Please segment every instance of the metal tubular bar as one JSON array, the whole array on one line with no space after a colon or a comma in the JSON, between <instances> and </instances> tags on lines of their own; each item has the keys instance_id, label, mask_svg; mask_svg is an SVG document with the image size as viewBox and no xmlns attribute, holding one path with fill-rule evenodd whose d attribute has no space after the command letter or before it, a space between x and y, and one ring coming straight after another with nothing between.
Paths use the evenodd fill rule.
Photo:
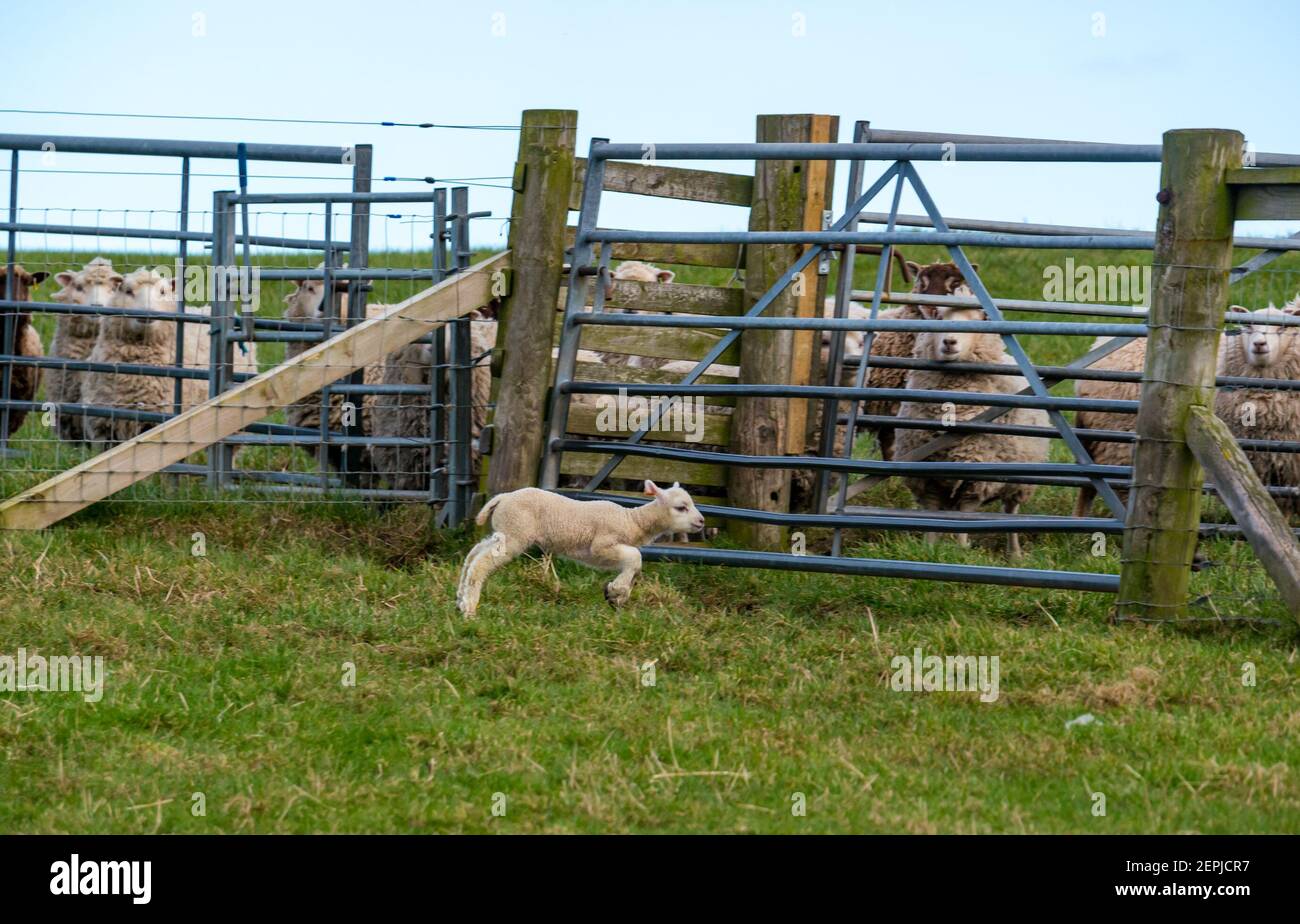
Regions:
<instances>
[{"instance_id":1,"label":"metal tubular bar","mask_svg":"<svg viewBox=\"0 0 1300 924\"><path fill-rule=\"evenodd\" d=\"M203 141L80 136L60 136L41 134L0 134L0 148L34 151L48 150L42 146L52 143L59 153L117 154L140 156L185 157L208 159L238 159L237 143ZM246 149L248 158L254 160L341 164L348 149L344 147L278 144L247 144Z\"/></svg>"},{"instance_id":2,"label":"metal tubular bar","mask_svg":"<svg viewBox=\"0 0 1300 924\"><path fill-rule=\"evenodd\" d=\"M427 463L429 470L429 503L436 503L438 498L450 498L448 466L435 447L447 445L448 394L447 337L441 330L434 334L432 346L433 366L430 376L430 438L432 442ZM435 281L440 281L448 276L447 247L447 195L444 187L433 192L433 229L431 234L433 249L433 270ZM447 512L444 504L443 518Z\"/></svg>"},{"instance_id":3,"label":"metal tubular bar","mask_svg":"<svg viewBox=\"0 0 1300 924\"><path fill-rule=\"evenodd\" d=\"M815 244L803 253L752 307L745 312L745 317L757 317L770 305L798 274L820 256L825 248ZM847 226L854 214L869 203L899 172L900 164L891 164L871 186L831 227L834 232ZM733 329L721 338L683 379L682 384L694 383L731 345L741 335L739 329ZM587 490L595 490L621 461L623 457L615 456L605 462L593 478L588 482ZM660 403L652 412L647 423L628 438L628 442L637 443L656 425L666 405ZM599 312L603 304L603 288L593 303L593 311ZM579 265L575 248L574 273L576 279ZM557 397L564 383L557 377ZM567 425L567 401L564 405L565 423ZM598 203L600 190L596 190L595 196ZM577 339L576 334L574 340L575 358ZM607 252L613 248L601 248Z\"/></svg>"},{"instance_id":4,"label":"metal tubular bar","mask_svg":"<svg viewBox=\"0 0 1300 924\"><path fill-rule=\"evenodd\" d=\"M184 234L188 231L190 174L191 170L190 157L182 157L181 174L180 207L178 216L180 233ZM179 313L185 313L186 301L185 291L186 267L188 242L181 238L178 242L177 307ZM184 365L184 345L186 328L179 322L176 326L176 336L174 357L176 366L180 367ZM183 384L178 378L173 387L173 414L181 414L183 399Z\"/></svg>"},{"instance_id":5,"label":"metal tubular bar","mask_svg":"<svg viewBox=\"0 0 1300 924\"><path fill-rule=\"evenodd\" d=\"M952 246L947 249L975 295L982 303L985 311L994 322L1003 321L1002 316L989 293L960 246ZM1008 352L1022 369L1029 387L1041 398L1048 397L1048 391L1041 378L1034 370L1030 359L1014 336L1002 334ZM903 167L923 207L937 228L946 231L946 224L927 188L911 163L905 163ZM1085 447L1073 433L1069 423L1058 410L1048 409L1049 418L1078 462L1086 464L1092 461ZM1098 479L1094 484L1098 494L1116 518L1125 516L1125 507L1115 492L1104 480ZM1114 336L1122 337L1127 335L1122 333Z\"/></svg>"},{"instance_id":6,"label":"metal tubular bar","mask_svg":"<svg viewBox=\"0 0 1300 924\"><path fill-rule=\"evenodd\" d=\"M234 241L233 210L225 203L230 191L216 191L213 195L213 223L211 269L217 287L209 318L209 399L218 396L225 386L223 371L225 356L224 341L225 329L223 319L229 308L230 289L232 284L229 271L232 261ZM215 492L224 482L223 453L220 442L208 448L209 488Z\"/></svg>"},{"instance_id":7,"label":"metal tubular bar","mask_svg":"<svg viewBox=\"0 0 1300 924\"><path fill-rule=\"evenodd\" d=\"M11 416L8 402L12 396L12 364L5 364L0 369L0 402L4 402L0 410L0 456L8 455L8 448ZM4 300L7 305L18 305L14 300L15 286L16 233L10 229L7 238L6 272L4 290ZM7 309L3 314L3 321L0 332L0 352L9 355L17 353L16 344L17 327L15 311ZM17 203L20 162L19 148L15 147L11 152L11 165L8 208L9 219L11 223L17 220Z\"/></svg>"},{"instance_id":8,"label":"metal tubular bar","mask_svg":"<svg viewBox=\"0 0 1300 924\"><path fill-rule=\"evenodd\" d=\"M1001 310L1106 317L1127 318L1144 321L1148 314L1146 307L1134 306L996 298L996 302ZM975 297L957 296L924 295L908 292L885 292L882 297L883 302L905 305L925 305L982 308ZM851 297L853 301L868 302L875 296L872 290L853 291Z\"/></svg>"},{"instance_id":9,"label":"metal tubular bar","mask_svg":"<svg viewBox=\"0 0 1300 924\"><path fill-rule=\"evenodd\" d=\"M353 150L352 192L356 197L351 201L350 242L349 255L351 267L364 270L369 267L370 210L373 152L371 145L356 145ZM354 279L348 283L348 301L345 327L350 328L367 318L366 304L370 287L363 279ZM345 483L357 485L359 478L365 477L366 453L362 447L351 446L342 455L342 473ZM364 436L360 409L353 403L352 410L344 429L348 436ZM359 368L347 375L346 385L364 385L364 370ZM353 400L345 394L345 401Z\"/></svg>"},{"instance_id":10,"label":"metal tubular bar","mask_svg":"<svg viewBox=\"0 0 1300 924\"><path fill-rule=\"evenodd\" d=\"M542 488L554 490L558 485L562 455L553 447L567 432L569 401L562 387L573 379L581 331L572 321L584 310L590 277L583 275L580 270L592 262L594 247L590 236L596 225L605 171L605 160L592 156L600 144L607 143L607 139L593 138L590 143L583 189L570 266L564 317L556 363L555 383L550 404L548 432L543 454L539 484ZM598 285L592 302L603 305L603 287ZM602 265L607 266L609 248L602 248Z\"/></svg>"},{"instance_id":11,"label":"metal tubular bar","mask_svg":"<svg viewBox=\"0 0 1300 924\"><path fill-rule=\"evenodd\" d=\"M834 314L835 319L847 319L852 290L857 246L849 243L841 252L835 293ZM833 330L829 347L825 385L838 386L842 379L844 360L845 332ZM831 399L822 401L821 414L822 426L819 435L819 456L828 457L833 453L835 428L828 425L829 421L837 416L837 402ZM846 212L860 196L863 179L864 161L852 160L850 164L845 206ZM830 478L830 472L818 472L814 510L825 511ZM866 141L870 122L860 120L855 123L853 141L859 143Z\"/></svg>"},{"instance_id":12,"label":"metal tubular bar","mask_svg":"<svg viewBox=\"0 0 1300 924\"><path fill-rule=\"evenodd\" d=\"M1072 336L1144 337L1147 329L1141 325L1043 321L965 321L948 319L808 318L785 317L712 316L602 313L583 313L573 322L579 325L738 330L761 329L794 330L896 331L918 332L935 331L1011 334L1052 334Z\"/></svg>"},{"instance_id":13,"label":"metal tubular bar","mask_svg":"<svg viewBox=\"0 0 1300 924\"><path fill-rule=\"evenodd\" d=\"M0 231L9 231L21 233L155 240L171 240L209 244L213 241L213 234L199 231L92 226L35 222L11 221L0 222ZM255 235L250 237L250 241L254 246L293 249L322 250L325 242L317 240Z\"/></svg>"},{"instance_id":14,"label":"metal tubular bar","mask_svg":"<svg viewBox=\"0 0 1300 924\"><path fill-rule=\"evenodd\" d=\"M433 271L420 269L406 269L334 267L329 275L336 281L352 281L356 280L389 281L433 280ZM259 271L259 277L264 280L318 280L324 278L324 271L320 269L296 268L288 268L276 269L272 268ZM346 242L333 243L321 241L322 246L314 249L324 250L327 246L337 253L348 251L350 245Z\"/></svg>"},{"instance_id":15,"label":"metal tubular bar","mask_svg":"<svg viewBox=\"0 0 1300 924\"><path fill-rule=\"evenodd\" d=\"M851 460L856 436L859 402L855 400L851 402L842 450L842 458ZM874 342L876 331L868 331L864 339L864 356L855 372L854 383L856 387L863 387L869 370L869 358L871 347ZM886 287L893 246L888 244L881 247L881 256L878 262L875 289L878 293ZM897 213L901 200L902 191L906 183L906 173L900 169L891 203L887 231L894 232L893 216ZM836 513L843 513L847 489L847 478L841 477L836 496ZM832 554L838 556L842 550L843 531L836 529L832 536ZM869 321L878 322L881 302L879 297L873 297L869 312ZM851 277L852 271L851 264L847 270Z\"/></svg>"},{"instance_id":16,"label":"metal tubular bar","mask_svg":"<svg viewBox=\"0 0 1300 924\"><path fill-rule=\"evenodd\" d=\"M869 529L913 531L993 533L1010 531L1040 533L1106 532L1112 534L1122 533L1123 523L1113 519L1020 515L1013 517L995 514L973 514L968 517L952 516L940 511L927 511L922 514L913 511L831 514L783 513L697 503L697 509L707 517L789 526L853 529ZM638 498L608 493L561 490L564 495L584 500L608 500L626 507L637 507L646 503Z\"/></svg>"},{"instance_id":17,"label":"metal tubular bar","mask_svg":"<svg viewBox=\"0 0 1300 924\"><path fill-rule=\"evenodd\" d=\"M697 160L849 160L856 159L882 161L951 161L954 153L951 143L894 144L890 143L844 143L750 142L746 143L669 143L652 145L656 161ZM1104 162L1158 163L1161 159L1162 145L1110 145L1100 148L1094 145L1062 144L971 143L961 145L955 154L960 161L985 162L1056 162L1071 163ZM590 158L596 160L642 160L646 148L640 143L605 143L592 147Z\"/></svg>"},{"instance_id":18,"label":"metal tubular bar","mask_svg":"<svg viewBox=\"0 0 1300 924\"><path fill-rule=\"evenodd\" d=\"M447 334L451 342L449 375L451 414L449 423L450 435L448 462L450 489L448 493L448 523L453 526L460 525L468 513L472 488L470 457L471 426L473 415L472 400L470 319L461 316L448 325ZM469 232L468 187L455 187L451 192L452 222L452 255L456 272L461 272L469 266Z\"/></svg>"},{"instance_id":19,"label":"metal tubular bar","mask_svg":"<svg viewBox=\"0 0 1300 924\"><path fill-rule=\"evenodd\" d=\"M1151 240L1145 249L1152 249L1154 245L1154 232L1080 226L974 219L945 218L948 227L954 231L961 230L1038 235L1072 235L1130 237L1141 236ZM1293 247L1283 240L1259 237L1233 237L1234 247L1249 248L1281 248L1285 250L1300 248L1300 241L1295 241ZM912 215L899 215L897 224L912 227L934 227L926 216ZM887 217L886 213L867 212L858 217L859 223L884 224Z\"/></svg>"},{"instance_id":20,"label":"metal tubular bar","mask_svg":"<svg viewBox=\"0 0 1300 924\"><path fill-rule=\"evenodd\" d=\"M871 232L838 230L824 231L654 231L600 228L590 233L592 240L599 243L752 244L861 244L871 245L902 244L910 246L970 246L1027 249L1079 249L1150 250L1155 242L1152 236L1066 235L1026 235L973 231L915 231ZM1289 242L1271 241L1268 245L1300 250L1300 241L1293 247Z\"/></svg>"},{"instance_id":21,"label":"metal tubular bar","mask_svg":"<svg viewBox=\"0 0 1300 924\"><path fill-rule=\"evenodd\" d=\"M1112 465L1059 463L899 462L778 455L768 456L754 456L727 452L681 449L671 446L631 444L622 441L570 440L561 440L560 449L584 453L603 454L617 451L629 455L666 460L733 465L752 468L792 469L797 468L825 469L864 474L952 476L980 476L978 480L997 480L997 475L1014 475L1081 476L1101 478L1122 478L1129 474L1129 467Z\"/></svg>"},{"instance_id":22,"label":"metal tubular bar","mask_svg":"<svg viewBox=\"0 0 1300 924\"><path fill-rule=\"evenodd\" d=\"M335 249L327 244L332 241L333 204L327 201L324 205L324 234L327 245L324 252L322 293L324 311L322 340L327 340L333 336L333 322L338 313L339 301L333 285L333 265L335 258ZM330 420L331 391L328 382L321 387L319 394L319 417L320 443L317 454L318 458L320 486L323 491L328 489L330 469L327 449Z\"/></svg>"},{"instance_id":23,"label":"metal tubular bar","mask_svg":"<svg viewBox=\"0 0 1300 924\"><path fill-rule=\"evenodd\" d=\"M716 549L692 549L680 547L648 546L641 549L642 560L701 565L714 565L880 577L1021 586L1096 592L1114 594L1118 588L1118 575L1081 573L1045 570L902 561Z\"/></svg>"},{"instance_id":24,"label":"metal tubular bar","mask_svg":"<svg viewBox=\"0 0 1300 924\"><path fill-rule=\"evenodd\" d=\"M429 191L409 192L374 192L355 188L349 192L331 192L261 193L239 194L232 197L232 202L239 204L371 204L396 203L421 204L429 203ZM354 165L354 178L356 174L355 167L360 166L360 150L371 146L359 144L356 148L358 156Z\"/></svg>"}]
</instances>

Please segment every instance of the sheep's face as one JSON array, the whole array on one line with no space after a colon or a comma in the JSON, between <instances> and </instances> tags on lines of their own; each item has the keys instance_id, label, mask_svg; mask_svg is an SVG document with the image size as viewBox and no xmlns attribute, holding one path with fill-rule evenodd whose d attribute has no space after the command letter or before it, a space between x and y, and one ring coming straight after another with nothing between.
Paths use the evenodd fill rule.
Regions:
<instances>
[{"instance_id":1,"label":"sheep's face","mask_svg":"<svg viewBox=\"0 0 1300 924\"><path fill-rule=\"evenodd\" d=\"M93 272L87 269L75 273L67 272L59 272L55 278L62 288L51 296L51 300L65 304L107 306L114 293L124 280L120 274Z\"/></svg>"},{"instance_id":2,"label":"sheep's face","mask_svg":"<svg viewBox=\"0 0 1300 924\"><path fill-rule=\"evenodd\" d=\"M1266 368L1277 362L1279 358L1291 345L1295 335L1293 330L1278 325L1263 323L1255 324L1241 324L1238 343L1247 364L1255 368ZM1289 314L1295 316L1295 311L1281 311L1272 307L1252 312L1256 317L1273 318L1280 318Z\"/></svg>"},{"instance_id":3,"label":"sheep's face","mask_svg":"<svg viewBox=\"0 0 1300 924\"><path fill-rule=\"evenodd\" d=\"M667 489L660 488L652 481L645 481L645 493L655 498L654 503L663 507L669 514L669 531L673 533L689 533L703 531L705 524L704 517L698 510L688 492L677 483Z\"/></svg>"},{"instance_id":4,"label":"sheep's face","mask_svg":"<svg viewBox=\"0 0 1300 924\"><path fill-rule=\"evenodd\" d=\"M285 297L286 308L284 318L302 321L323 321L325 316L324 280L298 280L294 290Z\"/></svg>"},{"instance_id":5,"label":"sheep's face","mask_svg":"<svg viewBox=\"0 0 1300 924\"><path fill-rule=\"evenodd\" d=\"M153 271L141 270L125 276L111 297L110 303L113 307L130 308L162 312L175 312L175 277L165 277ZM118 317L110 335L115 335L125 340L160 340L168 335L167 324L160 324L156 318Z\"/></svg>"},{"instance_id":6,"label":"sheep's face","mask_svg":"<svg viewBox=\"0 0 1300 924\"><path fill-rule=\"evenodd\" d=\"M980 334L972 332L932 331L922 335L926 338L928 358L938 362L967 362L971 360ZM962 321L985 321L986 316L983 310L970 308L942 308L926 315L943 320Z\"/></svg>"},{"instance_id":7,"label":"sheep's face","mask_svg":"<svg viewBox=\"0 0 1300 924\"><path fill-rule=\"evenodd\" d=\"M613 295L613 281L633 281L645 283L670 283L675 277L675 273L640 261L628 261L621 264L611 272L610 282L606 288L606 299Z\"/></svg>"},{"instance_id":8,"label":"sheep's face","mask_svg":"<svg viewBox=\"0 0 1300 924\"><path fill-rule=\"evenodd\" d=\"M32 290L49 276L48 272L41 271L31 273L20 265L15 265L12 295L15 301L32 301ZM3 297L7 280L8 266L0 266L0 297Z\"/></svg>"}]
</instances>

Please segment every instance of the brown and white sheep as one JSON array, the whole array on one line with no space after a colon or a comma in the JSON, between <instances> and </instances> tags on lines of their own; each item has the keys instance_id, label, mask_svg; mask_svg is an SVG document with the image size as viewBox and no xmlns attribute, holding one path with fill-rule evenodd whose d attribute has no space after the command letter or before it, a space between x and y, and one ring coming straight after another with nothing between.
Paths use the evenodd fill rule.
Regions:
<instances>
[{"instance_id":1,"label":"brown and white sheep","mask_svg":"<svg viewBox=\"0 0 1300 924\"><path fill-rule=\"evenodd\" d=\"M910 476L902 478L922 509L974 511L986 503L999 500L1005 513L1014 515L1035 490L1033 485L964 479L951 476L934 477ZM971 462L1042 463L1048 460L1049 442L1046 438L974 433L961 436L953 445L932 454L926 462ZM999 334L928 331L918 334L913 351L915 358L941 363L1012 364ZM1026 381L1019 376L939 371L909 370L905 383L907 389L1011 394L1026 388ZM986 410L984 406L903 401L899 410L899 418L966 421ZM986 320L983 310L966 308L926 308L922 309L924 316L957 321ZM1046 411L1014 407L1001 419L1010 425L1047 426L1048 420ZM899 428L895 448L900 456L933 439L933 431ZM1018 534L1008 533L1008 550L1013 557L1020 554ZM964 546L970 544L967 535L960 534L957 541ZM938 537L928 533L927 540L933 542Z\"/></svg>"},{"instance_id":2,"label":"brown and white sheep","mask_svg":"<svg viewBox=\"0 0 1300 924\"><path fill-rule=\"evenodd\" d=\"M1242 323L1239 335L1221 338L1217 375L1256 378L1300 380L1300 328L1263 323ZM1228 385L1218 389L1215 410L1237 438L1293 442L1300 441L1300 392ZM1246 454L1263 483L1271 486L1300 487L1300 453L1248 450ZM1280 310L1271 306L1251 313L1262 319L1300 316L1300 295ZM1275 497L1280 509L1291 518L1300 514L1300 497ZM1245 312L1238 306L1233 306L1232 311Z\"/></svg>"},{"instance_id":3,"label":"brown and white sheep","mask_svg":"<svg viewBox=\"0 0 1300 924\"><path fill-rule=\"evenodd\" d=\"M96 257L77 272L59 272L55 277L61 288L51 296L51 301L78 306L107 306L124 278L105 257ZM72 360L88 360L99 333L100 318L93 315L61 314L57 317L55 331L50 347L50 356ZM45 398L57 404L81 403L85 372L51 367L46 373ZM82 415L60 412L58 416L59 436L65 440L82 441L86 439L85 419Z\"/></svg>"},{"instance_id":4,"label":"brown and white sheep","mask_svg":"<svg viewBox=\"0 0 1300 924\"><path fill-rule=\"evenodd\" d=\"M44 355L43 344L28 312L3 309L0 313L0 320L6 316L13 317L14 348L17 356L38 357ZM10 389L11 400L33 402L41 380L41 368L34 366L16 365L11 368ZM12 294L15 301L31 301L33 289L49 276L46 271L30 272L15 263ZM7 436L12 436L21 426L27 415L27 410L10 409ZM8 276L8 266L0 266L0 297L3 296Z\"/></svg>"},{"instance_id":5,"label":"brown and white sheep","mask_svg":"<svg viewBox=\"0 0 1300 924\"><path fill-rule=\"evenodd\" d=\"M1136 337L1129 343L1113 351L1091 365L1092 369L1142 373L1146 355L1146 337ZM1080 398L1137 401L1140 396L1141 382L1094 381L1077 379L1074 386L1075 395ZM1136 414L1113 411L1079 411L1076 415L1075 424L1077 428L1133 432L1135 428ZM1081 437L1081 441L1094 462L1098 464L1127 466L1132 464L1133 443L1089 440ZM1076 518L1089 516L1097 491L1091 483L1080 488L1074 511ZM1099 336L1093 343L1089 350L1098 349L1112 338ZM1120 498L1126 502L1127 490L1116 488Z\"/></svg>"}]
</instances>

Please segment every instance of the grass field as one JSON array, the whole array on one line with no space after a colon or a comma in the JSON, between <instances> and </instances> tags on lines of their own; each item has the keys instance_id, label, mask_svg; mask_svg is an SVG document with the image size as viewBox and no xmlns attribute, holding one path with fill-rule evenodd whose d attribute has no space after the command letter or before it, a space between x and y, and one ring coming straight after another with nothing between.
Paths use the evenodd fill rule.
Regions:
<instances>
[{"instance_id":1,"label":"grass field","mask_svg":"<svg viewBox=\"0 0 1300 924\"><path fill-rule=\"evenodd\" d=\"M490 581L478 619L468 623L454 612L454 579L470 536L433 531L424 508L378 511L355 504L269 502L247 494L214 499L194 490L148 481L46 533L1 535L0 652L102 655L108 675L102 701L90 705L75 693L0 693L0 830L32 832L492 832L1191 832L1300 832L1300 671L1297 632L1246 545L1220 540L1205 546L1216 566L1193 577L1202 621L1180 627L1111 625L1106 595L651 564L625 610L611 611L600 593L605 577L570 563L523 559ZM992 704L969 693L894 692L892 658L924 654L998 656L1001 690ZM1116 572L1117 542L1097 552L1090 536L1029 537L1025 566ZM996 296L1039 297L1043 267L1063 254L975 253ZM0 483L6 497L57 464L32 417ZM925 560L933 553L915 535L855 534L857 554ZM1085 341L1042 337L1024 340L1033 359L1056 364L1082 354ZM990 540L967 550L940 544L941 561L1002 564L1000 545ZM1279 261L1279 271L1239 300L1286 298L1296 264ZM1074 498L1065 489L1040 489L1028 511L1067 513ZM1143 262L1143 254L1073 254L1077 263ZM886 485L872 499L908 503L899 487ZM725 281L686 269L678 281ZM1214 622L1214 616L1257 616L1255 622ZM269 285L264 311L280 303ZM1088 712L1093 724L1065 724Z\"/></svg>"}]
</instances>

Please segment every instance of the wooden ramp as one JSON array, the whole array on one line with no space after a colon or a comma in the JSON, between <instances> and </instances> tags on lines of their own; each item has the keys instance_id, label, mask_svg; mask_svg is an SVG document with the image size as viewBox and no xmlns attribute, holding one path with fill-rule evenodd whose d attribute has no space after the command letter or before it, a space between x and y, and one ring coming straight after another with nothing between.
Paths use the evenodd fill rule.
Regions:
<instances>
[{"instance_id":1,"label":"wooden ramp","mask_svg":"<svg viewBox=\"0 0 1300 924\"><path fill-rule=\"evenodd\" d=\"M443 322L466 314L490 301L494 273L509 266L509 250L477 264L402 302L383 315L368 320L266 372L0 504L0 529L42 529L264 418L274 410L289 405L418 338Z\"/></svg>"}]
</instances>

